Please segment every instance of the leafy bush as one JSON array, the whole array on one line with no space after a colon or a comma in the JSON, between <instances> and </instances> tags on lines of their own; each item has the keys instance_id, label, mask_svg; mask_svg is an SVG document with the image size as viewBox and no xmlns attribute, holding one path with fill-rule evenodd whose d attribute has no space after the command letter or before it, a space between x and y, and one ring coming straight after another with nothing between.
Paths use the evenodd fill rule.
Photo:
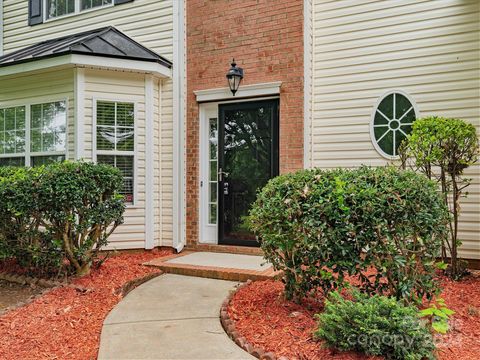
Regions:
<instances>
[{"instance_id":1,"label":"leafy bush","mask_svg":"<svg viewBox=\"0 0 480 360\"><path fill-rule=\"evenodd\" d=\"M123 222L124 203L119 191L122 187L122 176L118 170L109 166L83 162L66 162L35 168L0 168L0 241L4 244L1 248L10 249L11 255L22 265L35 268L50 273L57 270L68 260L67 270L74 271L79 275L87 274L101 247L107 244L108 238L118 225Z\"/></svg>"},{"instance_id":2,"label":"leafy bush","mask_svg":"<svg viewBox=\"0 0 480 360\"><path fill-rule=\"evenodd\" d=\"M431 295L438 289L433 278L435 260L440 251L441 238L445 232L446 210L434 184L423 176L411 171L402 171L393 167L377 168L362 167L354 170L329 170L311 169L283 175L273 179L262 189L250 213L251 228L261 239L261 245L266 259L272 263L275 269L283 271L287 298L298 300L320 287L325 293L344 285L345 275L359 275L361 289L370 293L378 292L388 294L408 301ZM376 270L373 274L367 275L371 266Z\"/></svg>"},{"instance_id":3,"label":"leafy bush","mask_svg":"<svg viewBox=\"0 0 480 360\"><path fill-rule=\"evenodd\" d=\"M444 201L449 208L452 215L449 236L445 238L442 254L444 261L450 256L449 274L454 278L461 276L465 267L458 260L458 248L461 244L458 238L458 221L460 213L460 198L466 195L464 190L469 185L471 180L463 177L464 170L478 161L479 143L475 127L463 120L437 117L422 118L414 122L412 132L402 144L400 148L400 152L403 167L408 166L425 174L429 179L434 179L440 184Z\"/></svg>"},{"instance_id":4,"label":"leafy bush","mask_svg":"<svg viewBox=\"0 0 480 360\"><path fill-rule=\"evenodd\" d=\"M357 292L353 292L353 301L344 299L338 292L332 292L326 303L325 311L317 316L319 326L315 333L316 338L324 339L327 345L344 351L353 350L363 352L369 355L379 355L384 356L388 359L411 360L434 359L433 352L435 348L432 336L428 329L418 318L418 310L412 306L405 306L395 299L377 295L370 297Z\"/></svg>"}]
</instances>

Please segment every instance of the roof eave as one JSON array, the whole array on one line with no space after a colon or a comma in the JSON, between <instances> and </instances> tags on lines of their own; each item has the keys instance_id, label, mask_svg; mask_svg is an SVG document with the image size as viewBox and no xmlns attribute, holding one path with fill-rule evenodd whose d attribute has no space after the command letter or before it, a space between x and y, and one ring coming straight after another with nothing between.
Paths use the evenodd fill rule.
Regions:
<instances>
[{"instance_id":1,"label":"roof eave","mask_svg":"<svg viewBox=\"0 0 480 360\"><path fill-rule=\"evenodd\" d=\"M56 53L58 54L43 57L24 60L0 65L0 77L5 76L46 69L60 67L77 66L92 67L110 70L115 70L146 73L151 74L161 78L171 78L172 74L171 63L160 62L156 61L139 60L130 58L113 57L107 56L89 55L77 53Z\"/></svg>"}]
</instances>

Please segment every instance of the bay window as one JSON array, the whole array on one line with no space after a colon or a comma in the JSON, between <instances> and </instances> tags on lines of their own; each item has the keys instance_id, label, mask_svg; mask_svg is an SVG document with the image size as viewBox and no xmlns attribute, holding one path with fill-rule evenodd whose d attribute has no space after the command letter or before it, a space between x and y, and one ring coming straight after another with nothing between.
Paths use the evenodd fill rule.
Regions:
<instances>
[{"instance_id":1,"label":"bay window","mask_svg":"<svg viewBox=\"0 0 480 360\"><path fill-rule=\"evenodd\" d=\"M96 158L97 162L111 165L119 169L123 176L124 182L122 192L127 203L134 203L135 163L135 112L133 103L108 101L97 101L96 106Z\"/></svg>"}]
</instances>

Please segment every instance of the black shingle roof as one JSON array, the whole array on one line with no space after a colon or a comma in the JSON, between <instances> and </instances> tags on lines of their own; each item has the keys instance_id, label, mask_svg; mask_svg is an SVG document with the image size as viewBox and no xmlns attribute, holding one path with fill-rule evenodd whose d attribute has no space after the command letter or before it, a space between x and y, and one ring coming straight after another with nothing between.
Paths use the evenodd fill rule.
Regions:
<instances>
[{"instance_id":1,"label":"black shingle roof","mask_svg":"<svg viewBox=\"0 0 480 360\"><path fill-rule=\"evenodd\" d=\"M143 61L156 62L170 68L172 67L172 63L168 60L143 46L113 27L110 26L41 42L25 48L5 55L0 58L0 67L8 66L20 63L69 54L78 54L137 60Z\"/></svg>"}]
</instances>

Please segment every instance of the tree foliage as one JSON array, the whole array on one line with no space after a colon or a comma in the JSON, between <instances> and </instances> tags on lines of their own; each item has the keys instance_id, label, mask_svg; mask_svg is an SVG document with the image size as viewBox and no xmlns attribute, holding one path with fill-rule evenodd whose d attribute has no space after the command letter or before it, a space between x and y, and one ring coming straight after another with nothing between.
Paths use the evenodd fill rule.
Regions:
<instances>
[{"instance_id":1,"label":"tree foliage","mask_svg":"<svg viewBox=\"0 0 480 360\"><path fill-rule=\"evenodd\" d=\"M464 170L475 163L478 159L479 149L479 143L475 127L471 124L459 119L444 118L434 116L417 120L413 125L412 131L400 148L401 159L403 168L410 167L423 173L430 179L437 181L440 185L444 201L451 213L451 220L449 228L449 236L445 238L442 254L446 262L448 256L450 262L449 273L454 278L461 276L465 268L458 260L458 247L462 244L458 238L458 231L460 211L460 198L467 195L465 189L470 185L471 179L464 177Z\"/></svg>"}]
</instances>

